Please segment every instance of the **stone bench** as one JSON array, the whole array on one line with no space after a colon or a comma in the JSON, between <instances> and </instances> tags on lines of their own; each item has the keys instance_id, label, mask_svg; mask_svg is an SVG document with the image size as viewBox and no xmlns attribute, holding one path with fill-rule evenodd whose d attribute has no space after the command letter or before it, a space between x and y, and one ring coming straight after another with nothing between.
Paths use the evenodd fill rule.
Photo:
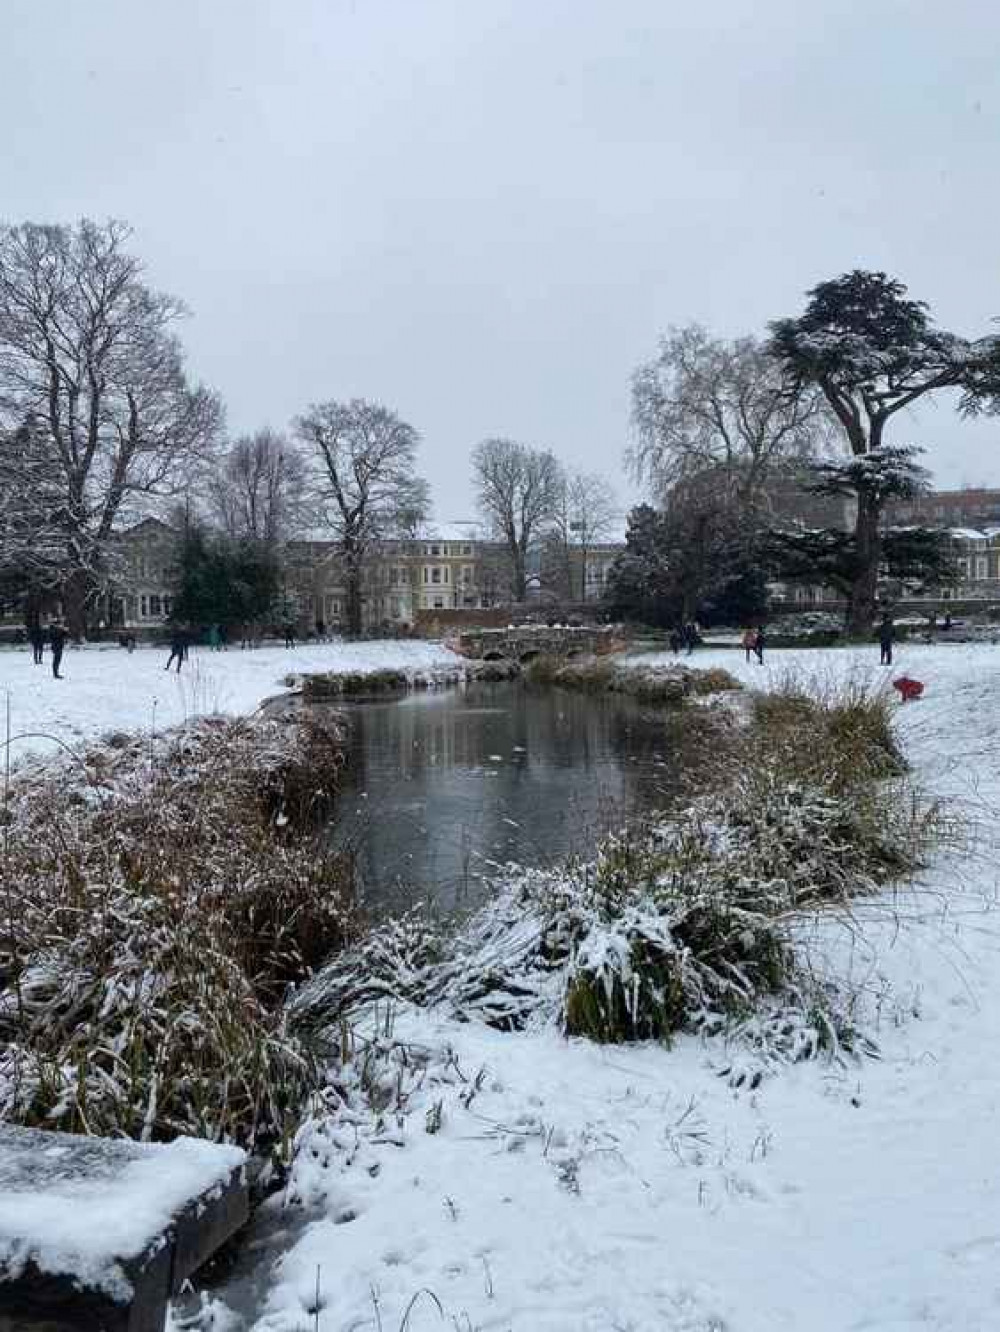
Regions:
<instances>
[{"instance_id":1,"label":"stone bench","mask_svg":"<svg viewBox=\"0 0 1000 1332\"><path fill-rule=\"evenodd\" d=\"M0 1125L0 1332L163 1332L168 1303L186 1278L247 1220L249 1203L244 1152L185 1137L164 1145L85 1137Z\"/></svg>"}]
</instances>

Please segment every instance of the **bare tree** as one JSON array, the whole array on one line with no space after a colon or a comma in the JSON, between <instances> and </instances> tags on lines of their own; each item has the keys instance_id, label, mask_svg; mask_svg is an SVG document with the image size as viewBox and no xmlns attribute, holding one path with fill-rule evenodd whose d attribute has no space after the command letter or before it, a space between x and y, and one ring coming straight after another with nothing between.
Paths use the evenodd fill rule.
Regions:
<instances>
[{"instance_id":1,"label":"bare tree","mask_svg":"<svg viewBox=\"0 0 1000 1332\"><path fill-rule=\"evenodd\" d=\"M362 580L366 557L381 539L392 537L419 524L428 506L428 487L414 472L419 433L387 407L361 399L344 402L331 401L313 405L294 422L297 435L313 449L318 466L318 497L324 517L339 545L344 564L347 630L356 636L362 629Z\"/></svg>"},{"instance_id":2,"label":"bare tree","mask_svg":"<svg viewBox=\"0 0 1000 1332\"><path fill-rule=\"evenodd\" d=\"M605 477L573 470L563 478L557 503L553 513L547 543L549 549L551 570L560 593L569 599L587 600L587 572L589 561L595 547L610 537L621 514L612 488Z\"/></svg>"},{"instance_id":3,"label":"bare tree","mask_svg":"<svg viewBox=\"0 0 1000 1332\"><path fill-rule=\"evenodd\" d=\"M532 448L504 438L490 438L480 443L473 452L473 466L479 509L491 533L505 544L509 553L511 576L511 596L515 602L524 601L527 584L527 561L557 510L563 485L562 468L551 452Z\"/></svg>"},{"instance_id":4,"label":"bare tree","mask_svg":"<svg viewBox=\"0 0 1000 1332\"><path fill-rule=\"evenodd\" d=\"M186 461L213 441L223 415L218 397L203 388L190 386L184 372L181 348L171 328L185 311L176 299L151 291L143 282L140 262L128 252L129 229L117 221L99 225L85 219L75 227L28 225L0 227L0 424L17 424L32 415L48 439L63 495L61 520L68 572L60 589L73 634L84 633L87 606L99 588L106 545L121 515L140 498L170 493L179 482Z\"/></svg>"},{"instance_id":5,"label":"bare tree","mask_svg":"<svg viewBox=\"0 0 1000 1332\"><path fill-rule=\"evenodd\" d=\"M770 470L779 460L809 455L831 421L818 392L790 392L780 370L765 348L750 336L727 342L713 338L699 325L671 328L660 344L657 356L636 371L632 386L632 420L636 441L625 457L635 480L649 483L655 498L663 504L675 484L712 471L742 509L753 507Z\"/></svg>"},{"instance_id":6,"label":"bare tree","mask_svg":"<svg viewBox=\"0 0 1000 1332\"><path fill-rule=\"evenodd\" d=\"M302 520L305 502L305 463L298 445L283 435L267 428L253 434L238 438L227 452L209 483L210 504L217 519L230 538L254 541L273 546L291 536Z\"/></svg>"}]
</instances>

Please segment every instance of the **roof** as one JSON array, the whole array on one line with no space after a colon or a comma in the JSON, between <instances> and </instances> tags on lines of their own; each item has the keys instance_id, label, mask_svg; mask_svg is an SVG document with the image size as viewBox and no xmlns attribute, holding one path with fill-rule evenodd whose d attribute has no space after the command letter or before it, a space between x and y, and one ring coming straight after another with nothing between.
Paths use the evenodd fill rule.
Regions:
<instances>
[{"instance_id":1,"label":"roof","mask_svg":"<svg viewBox=\"0 0 1000 1332\"><path fill-rule=\"evenodd\" d=\"M960 540L971 540L980 541L987 540L991 534L998 529L992 529L985 531L976 529L959 527L948 528L949 535Z\"/></svg>"}]
</instances>

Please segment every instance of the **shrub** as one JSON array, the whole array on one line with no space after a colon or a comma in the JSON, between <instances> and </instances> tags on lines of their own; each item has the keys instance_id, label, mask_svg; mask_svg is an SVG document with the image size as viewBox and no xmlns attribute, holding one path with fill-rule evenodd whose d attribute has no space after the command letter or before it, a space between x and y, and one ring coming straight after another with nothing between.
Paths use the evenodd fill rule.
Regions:
<instances>
[{"instance_id":1,"label":"shrub","mask_svg":"<svg viewBox=\"0 0 1000 1332\"><path fill-rule=\"evenodd\" d=\"M302 677L301 685L303 697L308 701L324 701L349 696L375 695L406 690L409 682L405 671L384 669L369 673L358 672L315 674Z\"/></svg>"},{"instance_id":2,"label":"shrub","mask_svg":"<svg viewBox=\"0 0 1000 1332\"><path fill-rule=\"evenodd\" d=\"M207 721L166 740L152 756L142 741L91 751L83 761L83 781L68 784L64 769L19 777L10 795L10 849L4 867L5 948L0 958L0 1118L69 1130L157 1139L187 1133L260 1145L280 1141L317 1078L310 1054L286 1029L281 1003L287 986L356 936L348 866L324 849L316 827L335 795L342 760L341 735L332 723L305 717L297 720Z\"/></svg>"},{"instance_id":3,"label":"shrub","mask_svg":"<svg viewBox=\"0 0 1000 1332\"><path fill-rule=\"evenodd\" d=\"M591 656L566 660L549 656L539 656L525 667L525 677L530 683L599 692L609 691L625 694L652 705L679 706L692 694L705 695L718 692L741 690L742 686L729 672L719 668L701 671L681 666L658 668L621 668L613 658L605 656Z\"/></svg>"}]
</instances>

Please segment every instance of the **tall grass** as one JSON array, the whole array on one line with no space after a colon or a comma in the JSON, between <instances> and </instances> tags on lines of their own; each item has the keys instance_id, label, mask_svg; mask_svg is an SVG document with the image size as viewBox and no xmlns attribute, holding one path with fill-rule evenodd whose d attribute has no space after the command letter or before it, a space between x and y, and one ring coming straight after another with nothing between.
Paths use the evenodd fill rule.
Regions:
<instances>
[{"instance_id":1,"label":"tall grass","mask_svg":"<svg viewBox=\"0 0 1000 1332\"><path fill-rule=\"evenodd\" d=\"M258 720L206 721L160 741L151 755L147 741L124 738L89 750L76 773L60 767L15 776L8 797L9 840L4 870L6 892L16 894L19 912L0 948L0 1119L63 1129L153 1139L188 1133L256 1145L278 1142L290 1129L317 1076L309 1052L286 1032L281 1006L287 988L356 935L347 867L323 846L318 824L335 796L342 761L341 736L331 723L315 719Z\"/></svg>"},{"instance_id":2,"label":"tall grass","mask_svg":"<svg viewBox=\"0 0 1000 1332\"><path fill-rule=\"evenodd\" d=\"M543 655L526 664L524 674L529 683L576 689L591 692L613 692L625 694L654 705L679 706L690 696L740 690L742 686L730 673L720 668L705 670L692 669L684 664L662 668L621 668L614 658L606 656L592 656L568 659Z\"/></svg>"}]
</instances>

